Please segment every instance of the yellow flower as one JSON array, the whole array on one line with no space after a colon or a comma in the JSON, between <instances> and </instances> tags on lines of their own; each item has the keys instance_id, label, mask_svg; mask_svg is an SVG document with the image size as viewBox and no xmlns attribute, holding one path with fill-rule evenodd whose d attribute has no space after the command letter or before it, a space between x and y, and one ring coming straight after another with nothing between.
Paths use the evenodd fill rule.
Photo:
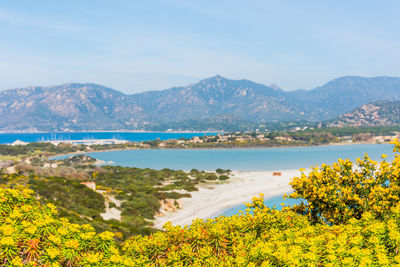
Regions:
<instances>
[{"instance_id":1,"label":"yellow flower","mask_svg":"<svg viewBox=\"0 0 400 267\"><path fill-rule=\"evenodd\" d=\"M19 218L23 215L21 213L16 207L10 215L10 217L14 219Z\"/></svg>"},{"instance_id":2,"label":"yellow flower","mask_svg":"<svg viewBox=\"0 0 400 267\"><path fill-rule=\"evenodd\" d=\"M103 240L109 240L113 239L114 235L115 234L109 231L106 231L101 233L100 232L99 237Z\"/></svg>"},{"instance_id":3,"label":"yellow flower","mask_svg":"<svg viewBox=\"0 0 400 267\"><path fill-rule=\"evenodd\" d=\"M121 262L122 258L120 255L116 254L112 254L110 257L110 261L114 263L118 263Z\"/></svg>"},{"instance_id":4,"label":"yellow flower","mask_svg":"<svg viewBox=\"0 0 400 267\"><path fill-rule=\"evenodd\" d=\"M85 256L86 261L89 263L96 263L100 262L100 261L103 257L104 256L100 253L87 253Z\"/></svg>"},{"instance_id":5,"label":"yellow flower","mask_svg":"<svg viewBox=\"0 0 400 267\"><path fill-rule=\"evenodd\" d=\"M51 203L49 203L46 205L49 209L50 207L51 213L56 214L58 213L57 207Z\"/></svg>"},{"instance_id":6,"label":"yellow flower","mask_svg":"<svg viewBox=\"0 0 400 267\"><path fill-rule=\"evenodd\" d=\"M67 248L77 249L79 247L79 243L78 241L74 239L71 239L69 240L65 243L65 245Z\"/></svg>"},{"instance_id":7,"label":"yellow flower","mask_svg":"<svg viewBox=\"0 0 400 267\"><path fill-rule=\"evenodd\" d=\"M92 232L96 230L89 224L83 224L82 226L81 224L81 229L83 229L85 231Z\"/></svg>"},{"instance_id":8,"label":"yellow flower","mask_svg":"<svg viewBox=\"0 0 400 267\"><path fill-rule=\"evenodd\" d=\"M8 225L4 225L0 227L0 230L4 235L9 236L13 234L14 232L15 231L13 226L6 224Z\"/></svg>"},{"instance_id":9,"label":"yellow flower","mask_svg":"<svg viewBox=\"0 0 400 267\"><path fill-rule=\"evenodd\" d=\"M94 232L88 232L86 233L82 233L81 232L80 237L85 240L89 240L94 237L96 233Z\"/></svg>"},{"instance_id":10,"label":"yellow flower","mask_svg":"<svg viewBox=\"0 0 400 267\"><path fill-rule=\"evenodd\" d=\"M15 244L14 239L11 237L7 236L2 238L1 237L0 244L0 245L7 246L11 246Z\"/></svg>"},{"instance_id":11,"label":"yellow flower","mask_svg":"<svg viewBox=\"0 0 400 267\"><path fill-rule=\"evenodd\" d=\"M64 236L68 234L68 230L64 228L60 228L56 231L63 236Z\"/></svg>"},{"instance_id":12,"label":"yellow flower","mask_svg":"<svg viewBox=\"0 0 400 267\"><path fill-rule=\"evenodd\" d=\"M22 259L18 256L17 256L13 258L11 262L12 265L15 266L21 267L23 266Z\"/></svg>"},{"instance_id":13,"label":"yellow flower","mask_svg":"<svg viewBox=\"0 0 400 267\"><path fill-rule=\"evenodd\" d=\"M33 225L29 226L31 227L25 228L25 232L26 232L32 235L37 231L37 227Z\"/></svg>"},{"instance_id":14,"label":"yellow flower","mask_svg":"<svg viewBox=\"0 0 400 267\"><path fill-rule=\"evenodd\" d=\"M60 252L57 248L49 247L51 248L47 248L46 251L50 258L53 259L57 257L60 253Z\"/></svg>"},{"instance_id":15,"label":"yellow flower","mask_svg":"<svg viewBox=\"0 0 400 267\"><path fill-rule=\"evenodd\" d=\"M61 243L61 239L57 236L53 235L49 235L48 239L54 243L56 244L60 244Z\"/></svg>"},{"instance_id":16,"label":"yellow flower","mask_svg":"<svg viewBox=\"0 0 400 267\"><path fill-rule=\"evenodd\" d=\"M30 205L23 205L21 208L21 210L25 212L28 212L32 209L34 208Z\"/></svg>"}]
</instances>

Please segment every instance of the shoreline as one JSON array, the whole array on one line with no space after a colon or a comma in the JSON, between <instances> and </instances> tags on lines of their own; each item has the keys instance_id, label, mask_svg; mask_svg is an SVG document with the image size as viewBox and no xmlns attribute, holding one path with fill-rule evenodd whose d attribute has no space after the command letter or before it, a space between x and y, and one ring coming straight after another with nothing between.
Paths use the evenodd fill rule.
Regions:
<instances>
[{"instance_id":1,"label":"shoreline","mask_svg":"<svg viewBox=\"0 0 400 267\"><path fill-rule=\"evenodd\" d=\"M37 134L44 133L49 134L58 133L62 134L73 133L224 133L224 131L173 131L148 131L142 130L144 131L138 130L131 130L133 131L128 130L124 131L123 130L115 131L109 130L107 131L56 131L52 132L40 131L35 132L29 131L12 132L4 131L0 131L0 134Z\"/></svg>"},{"instance_id":2,"label":"shoreline","mask_svg":"<svg viewBox=\"0 0 400 267\"><path fill-rule=\"evenodd\" d=\"M83 154L103 152L119 151L140 150L203 150L210 149L208 150L218 149L222 150L224 149L228 150L233 149L268 149L291 148L311 147L332 146L345 146L358 145L369 144L374 145L387 144L389 143L359 142L351 142L353 143L345 142L337 142L333 143L324 144L316 145L312 145L290 146L291 145L285 146L286 145L280 146L260 146L238 147L213 147L191 148L136 148L138 147L132 148L127 148L123 149L119 148L91 151L82 151L67 153L48 155L48 158L58 157L72 155Z\"/></svg>"},{"instance_id":3,"label":"shoreline","mask_svg":"<svg viewBox=\"0 0 400 267\"><path fill-rule=\"evenodd\" d=\"M264 193L264 198L268 198L292 192L292 190L289 184L292 178L301 175L300 170L278 170L283 174L280 176L273 176L273 171L232 171L231 178L228 182L219 184L204 184L198 186L199 191L190 192L191 198L178 199L182 206L177 212L169 212L162 216L157 217L153 222L155 228L161 229L164 224L169 221L174 225L178 225L182 226L191 224L193 220L198 218L203 219L207 219L219 213L224 210L250 201L255 196L259 196L260 193Z\"/></svg>"}]
</instances>

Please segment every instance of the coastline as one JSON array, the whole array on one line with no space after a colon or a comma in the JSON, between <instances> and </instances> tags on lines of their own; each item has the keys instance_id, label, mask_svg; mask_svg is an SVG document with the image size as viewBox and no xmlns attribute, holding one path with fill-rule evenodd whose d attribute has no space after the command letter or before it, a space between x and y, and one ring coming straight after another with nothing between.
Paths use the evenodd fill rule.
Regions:
<instances>
[{"instance_id":1,"label":"coastline","mask_svg":"<svg viewBox=\"0 0 400 267\"><path fill-rule=\"evenodd\" d=\"M52 132L42 131L20 131L12 132L4 131L0 131L0 134L33 134L44 133L48 134L55 133L61 133L65 134L70 133L118 133L224 133L224 131L172 131L156 131L136 130L109 130L99 131L94 130L90 131L56 131Z\"/></svg>"},{"instance_id":2,"label":"coastline","mask_svg":"<svg viewBox=\"0 0 400 267\"><path fill-rule=\"evenodd\" d=\"M189 148L191 147L185 148L137 148L139 147L121 149L121 148L110 149L91 151L80 151L74 152L48 155L48 158L58 157L72 155L83 154L103 152L118 151L141 150L205 150L210 149L208 150L219 149L221 150L226 149L226 150L233 149L265 149L288 148L312 147L331 146L349 146L353 145L372 144L386 144L388 143L365 142L335 142L331 143L316 145L305 145L297 146L293 145L271 146L256 146L242 147L238 146L228 147L203 147Z\"/></svg>"},{"instance_id":3,"label":"coastline","mask_svg":"<svg viewBox=\"0 0 400 267\"><path fill-rule=\"evenodd\" d=\"M283 174L280 176L273 176L273 171L232 171L231 178L228 182L219 184L204 184L198 186L199 191L190 192L192 197L180 199L182 207L177 211L168 213L155 219L153 227L161 229L164 224L169 221L174 225L180 225L182 226L190 224L195 218L205 219L209 218L225 209L250 201L255 196L259 196L260 193L264 193L264 198L272 197L292 192L289 182L292 178L301 174L300 170L278 170Z\"/></svg>"}]
</instances>

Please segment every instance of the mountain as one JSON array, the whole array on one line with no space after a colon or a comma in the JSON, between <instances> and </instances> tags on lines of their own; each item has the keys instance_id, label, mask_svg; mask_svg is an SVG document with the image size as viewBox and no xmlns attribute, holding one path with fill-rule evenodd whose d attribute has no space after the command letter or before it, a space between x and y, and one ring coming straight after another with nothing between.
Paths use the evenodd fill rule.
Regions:
<instances>
[{"instance_id":1,"label":"mountain","mask_svg":"<svg viewBox=\"0 0 400 267\"><path fill-rule=\"evenodd\" d=\"M349 126L353 127L366 126L385 126L400 125L400 101L377 101L379 102L370 103L362 106L351 111L341 115L337 118L329 122L327 126L334 127L338 127Z\"/></svg>"},{"instance_id":2,"label":"mountain","mask_svg":"<svg viewBox=\"0 0 400 267\"><path fill-rule=\"evenodd\" d=\"M166 130L171 127L178 129L205 130L217 127L235 129L235 124L241 124L240 128L263 124L297 121L309 121L314 122L330 119L372 101L383 100L400 100L400 78L383 77L369 78L348 76L333 80L320 87L310 90L284 91L275 85L267 86L247 80L232 80L217 75L194 84L157 91L150 91L131 95L127 95L112 89L89 83L82 84L72 83L57 86L41 87L30 87L0 91L0 131L42 131L117 130Z\"/></svg>"},{"instance_id":3,"label":"mountain","mask_svg":"<svg viewBox=\"0 0 400 267\"><path fill-rule=\"evenodd\" d=\"M10 90L0 91L0 129L14 131L26 130L35 131L73 130L86 129L116 129L122 127L121 120L121 114L131 113L136 110L137 106L126 98L127 96L117 91L101 86L93 84L65 84L60 86L40 87L32 87Z\"/></svg>"},{"instance_id":4,"label":"mountain","mask_svg":"<svg viewBox=\"0 0 400 267\"><path fill-rule=\"evenodd\" d=\"M325 111L321 114L321 118L331 118L344 113L362 105L379 100L400 100L400 78L390 77L379 77L369 78L353 76L345 76L331 81L320 87L318 87L312 90L302 90L292 91L290 94L300 100L312 103L318 108L319 108Z\"/></svg>"},{"instance_id":5,"label":"mountain","mask_svg":"<svg viewBox=\"0 0 400 267\"><path fill-rule=\"evenodd\" d=\"M212 117L218 117L227 115L251 121L266 121L296 119L306 118L306 113L311 113L312 109L308 104L293 97L281 90L252 82L248 80L229 80L218 75L185 87L178 87L166 90L146 92L141 94L133 95L133 99L148 112L149 118L157 118L157 122L163 122L178 121L190 119L204 119Z\"/></svg>"}]
</instances>

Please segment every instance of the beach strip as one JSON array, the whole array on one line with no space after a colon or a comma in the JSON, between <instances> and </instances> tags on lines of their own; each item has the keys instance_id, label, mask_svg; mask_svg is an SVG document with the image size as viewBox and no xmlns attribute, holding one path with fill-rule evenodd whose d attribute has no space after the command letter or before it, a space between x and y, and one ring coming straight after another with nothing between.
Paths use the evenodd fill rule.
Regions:
<instances>
[{"instance_id":1,"label":"beach strip","mask_svg":"<svg viewBox=\"0 0 400 267\"><path fill-rule=\"evenodd\" d=\"M171 212L159 217L154 220L154 227L161 228L165 223L169 221L174 225L180 225L182 226L190 224L196 218L206 219L228 208L251 201L254 196L258 196L260 193L264 193L264 198L268 198L285 194L292 191L289 183L293 177L299 176L301 174L299 170L280 170L278 171L233 171L230 176L231 178L228 182L219 184L204 184L198 186L199 190L189 193L193 196L189 198L180 199L181 208L175 212Z\"/></svg>"}]
</instances>

